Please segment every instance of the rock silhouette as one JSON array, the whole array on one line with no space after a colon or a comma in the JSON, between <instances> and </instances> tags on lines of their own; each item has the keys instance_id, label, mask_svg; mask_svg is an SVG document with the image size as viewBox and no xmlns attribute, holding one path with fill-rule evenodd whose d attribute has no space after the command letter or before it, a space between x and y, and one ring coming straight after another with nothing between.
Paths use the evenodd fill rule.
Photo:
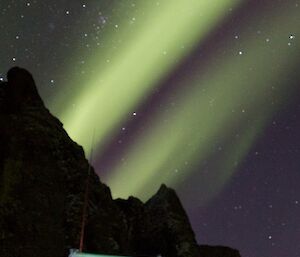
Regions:
<instances>
[{"instance_id":1,"label":"rock silhouette","mask_svg":"<svg viewBox=\"0 0 300 257\"><path fill-rule=\"evenodd\" d=\"M82 148L68 137L61 122L48 111L39 95L31 74L26 70L16 67L8 72L8 82L0 82L0 257L60 257L67 256L70 248L78 248L86 179L89 165ZM187 216L174 190L162 185L156 194L144 204L137 198L131 197L127 200L119 199L113 201L109 187L101 182L99 178L91 167L90 186L86 232L84 248L85 252L137 256L194 257L240 257L238 251L229 248L221 247L198 246Z\"/></svg>"}]
</instances>

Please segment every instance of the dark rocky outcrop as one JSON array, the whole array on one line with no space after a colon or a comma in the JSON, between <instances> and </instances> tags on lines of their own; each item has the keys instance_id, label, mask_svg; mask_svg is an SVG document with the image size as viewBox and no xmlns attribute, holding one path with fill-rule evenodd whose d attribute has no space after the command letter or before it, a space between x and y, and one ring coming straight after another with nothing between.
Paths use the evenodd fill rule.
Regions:
<instances>
[{"instance_id":1,"label":"dark rocky outcrop","mask_svg":"<svg viewBox=\"0 0 300 257\"><path fill-rule=\"evenodd\" d=\"M33 78L28 71L18 68L12 68L8 74L8 82L0 82L0 257L60 257L67 256L69 248L78 248L85 188L89 164L84 155L83 149L69 138L63 127L62 123L46 109L37 91ZM89 196L85 243L85 251L99 253L139 256L156 256L160 254L167 257L196 257L200 256L239 257L239 253L227 248L198 247L186 214L174 190L162 185L158 192L151 199L144 203L132 196L127 200L118 199L113 201L109 188L99 180L92 167L89 181L90 191Z\"/></svg>"},{"instance_id":2,"label":"dark rocky outcrop","mask_svg":"<svg viewBox=\"0 0 300 257\"><path fill-rule=\"evenodd\" d=\"M240 257L239 251L228 247L220 246L213 246L203 245L199 247L199 256L204 257Z\"/></svg>"}]
</instances>

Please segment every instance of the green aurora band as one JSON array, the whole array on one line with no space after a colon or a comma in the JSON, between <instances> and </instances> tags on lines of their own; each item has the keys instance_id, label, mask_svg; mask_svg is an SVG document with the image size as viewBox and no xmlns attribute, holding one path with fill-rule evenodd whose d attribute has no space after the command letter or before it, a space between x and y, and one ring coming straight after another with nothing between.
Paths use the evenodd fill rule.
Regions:
<instances>
[{"instance_id":1,"label":"green aurora band","mask_svg":"<svg viewBox=\"0 0 300 257\"><path fill-rule=\"evenodd\" d=\"M270 35L272 47L267 48L265 38L255 37L255 32L241 35L244 40L243 45L243 54L239 55L239 49L229 51L226 57L215 58L217 62L208 65L209 69L201 71L201 75L181 81L177 96L176 104L171 111L164 113L158 113L144 126L149 129L138 135L136 142L124 155L124 162L114 167L107 181L112 190L114 197L127 197L131 195L135 195L145 200L156 191L159 185L163 182L176 187L183 183L186 177L191 176L194 169L189 167L207 160L213 153L213 147L217 141L229 145L227 152L215 166L218 171L216 176L210 182L204 198L210 199L218 193L224 186L245 156L272 116L288 98L293 88L284 83L287 71L294 66L297 59L297 48L288 46L289 34L299 32L297 10L287 8L272 16L279 17L260 29L264 31L270 31ZM193 85L191 90L185 93L185 85ZM237 140L232 136L237 130L240 134ZM206 185L199 181L199 188ZM239 130L241 124L245 124L243 128ZM175 175L174 170L180 171ZM234 41L227 44L234 45ZM228 144L228 139L233 139ZM253 70L249 74L249 69Z\"/></svg>"},{"instance_id":2,"label":"green aurora band","mask_svg":"<svg viewBox=\"0 0 300 257\"><path fill-rule=\"evenodd\" d=\"M63 122L67 131L73 139L84 146L86 153L89 153L89 145L92 132L95 127L96 146L101 149L109 139L111 135L119 129L123 122L127 120L147 96L159 83L179 62L183 58L188 55L207 34L229 13L229 9L241 2L240 0L207 1L203 0L166 0L161 2L158 9L156 2L145 1L139 13L136 17L137 23L133 25L124 20L117 27L115 32L108 35L104 40L108 44L115 41L121 42L118 48L99 50L90 61L91 68L100 67L99 73L89 80L84 89L76 89L76 81L69 82L75 90L72 102L68 106L64 106L64 110L56 111ZM129 10L120 10L121 14ZM54 110L60 109L53 105Z\"/></svg>"},{"instance_id":3,"label":"green aurora band","mask_svg":"<svg viewBox=\"0 0 300 257\"><path fill-rule=\"evenodd\" d=\"M225 49L227 56L218 57L196 76L186 78L178 83L179 89L176 93L176 104L167 113L156 113L141 134L137 135L136 142L127 148L123 163L115 165L106 181L111 188L114 197L126 197L135 195L145 200L163 183L178 187L204 162L214 156L216 141L221 145L227 145L226 151L214 166L216 171L208 186L200 181L198 188L203 188L206 201L222 190L272 116L280 107L281 102L287 100L287 92L292 91L283 83L287 68L294 66L292 61L297 59L297 47L286 47L289 34L298 32L298 11L287 7L272 16L278 18L266 26L252 24L264 31L270 31L268 37L273 39L268 43L272 46L268 49L264 38L259 39L249 32L239 36L243 41L243 55L238 54L239 49L232 50L234 42L227 42L231 49ZM124 11L127 17L116 19L115 24L120 24L102 40L109 46L111 42L119 42L118 47L105 47L88 60L91 68L99 67L97 75L91 77L84 88L79 87L76 78L69 82L74 86L72 102L61 110L58 106L52 106L65 125L66 130L74 140L83 145L88 155L92 131L95 129L96 147L101 150L114 134L156 87L162 79L170 74L182 60L187 57L224 18L230 14L228 10L243 2L236 0L217 1L181 0L168 0L161 2L158 9L155 3L145 2L141 4L144 11L139 15L134 15L139 22L132 24L127 21L132 16L129 10ZM185 85L189 85L189 90L185 90ZM197 174L202 171L198 169Z\"/></svg>"}]
</instances>

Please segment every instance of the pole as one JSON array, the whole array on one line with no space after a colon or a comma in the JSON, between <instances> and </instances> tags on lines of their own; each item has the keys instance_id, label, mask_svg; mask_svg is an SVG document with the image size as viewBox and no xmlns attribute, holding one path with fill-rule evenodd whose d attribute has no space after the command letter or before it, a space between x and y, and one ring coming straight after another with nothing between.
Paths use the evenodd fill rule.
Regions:
<instances>
[{"instance_id":1,"label":"pole","mask_svg":"<svg viewBox=\"0 0 300 257\"><path fill-rule=\"evenodd\" d=\"M95 130L94 130L92 138L91 149L90 159L88 169L88 175L86 181L86 186L84 200L83 212L81 225L80 240L79 252L82 252L83 250L84 237L86 220L88 203L89 189L89 181L91 170L91 164L93 156L93 146L94 142Z\"/></svg>"}]
</instances>

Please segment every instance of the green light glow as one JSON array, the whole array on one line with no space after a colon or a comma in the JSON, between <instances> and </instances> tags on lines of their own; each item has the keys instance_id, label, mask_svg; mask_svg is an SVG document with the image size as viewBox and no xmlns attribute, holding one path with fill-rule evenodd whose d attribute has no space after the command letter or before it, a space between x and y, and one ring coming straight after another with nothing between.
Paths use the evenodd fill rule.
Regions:
<instances>
[{"instance_id":1,"label":"green light glow","mask_svg":"<svg viewBox=\"0 0 300 257\"><path fill-rule=\"evenodd\" d=\"M218 162L213 164L211 168L214 172L209 178L201 182L194 185L193 189L193 193L198 196L201 196L201 202L197 203L202 205L208 201L212 200L212 198L226 186L229 178L233 175L235 170L240 166L240 163L245 157L249 151L253 144L260 135L265 125L266 120L262 117L258 117L254 122L253 126L248 127L244 128L240 134L239 140L232 138L231 139L234 143L230 145L222 155ZM203 170L197 171L201 174L203 174ZM179 182L176 180L175 184Z\"/></svg>"},{"instance_id":2,"label":"green light glow","mask_svg":"<svg viewBox=\"0 0 300 257\"><path fill-rule=\"evenodd\" d=\"M130 115L163 77L177 65L179 61L187 55L214 27L228 13L228 9L233 7L241 1L235 0L212 1L188 0L169 0L162 2L158 9L155 3L144 3L143 10L151 19L137 16L137 25L129 25L123 21L116 30L115 34L111 34L104 41L111 42L115 40L122 42L116 49L105 49L106 53L99 51L91 61L91 68L99 67L99 73L88 82L84 90L75 90L72 105L68 106L57 115L62 119L67 131L74 140L83 145L87 153L93 123L96 130L96 143L102 146L109 137ZM74 81L70 84L79 83ZM173 24L176 19L176 26Z\"/></svg>"},{"instance_id":3,"label":"green light glow","mask_svg":"<svg viewBox=\"0 0 300 257\"><path fill-rule=\"evenodd\" d=\"M230 147L229 151L232 155L222 161L218 167L224 171L218 178L218 183L210 194L218 193L231 176L235 168L233 163L241 161L269 119L280 106L276 99L284 100L286 93L291 90L284 82L284 75L286 67L290 67L297 58L295 51L288 47L288 31L300 32L295 21L298 14L295 10L287 10L281 10L281 14L273 15L279 18L271 24L265 24L262 30L271 31L273 42L270 48L266 47L266 41L249 34L243 35L244 41L242 43L244 51L239 54L239 48L235 53L229 52L226 57L222 57L207 70L197 77L180 82L180 89L177 93L177 105L166 113L159 113L149 122L148 131L144 131L124 156L125 162L115 167L112 176L107 179L115 197L127 197L133 194L146 199L157 190L158 184L165 183L175 186L181 183L185 179L173 173L176 169L184 173L183 177L189 176L192 171L190 164L200 163L210 157L216 142L224 143L238 128L241 123L249 126L240 137L240 141ZM185 92L186 83L194 85L191 91ZM249 68L253 71L249 77ZM276 90L271 89L276 86Z\"/></svg>"}]
</instances>

